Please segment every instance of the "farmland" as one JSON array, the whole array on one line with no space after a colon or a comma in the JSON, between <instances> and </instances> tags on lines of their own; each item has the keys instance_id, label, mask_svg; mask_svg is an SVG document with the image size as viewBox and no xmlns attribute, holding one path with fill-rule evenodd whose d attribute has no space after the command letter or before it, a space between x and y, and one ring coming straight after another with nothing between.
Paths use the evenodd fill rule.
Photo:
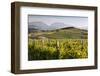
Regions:
<instances>
[{"instance_id":1,"label":"farmland","mask_svg":"<svg viewBox=\"0 0 100 76\"><path fill-rule=\"evenodd\" d=\"M77 29L79 28L69 27L71 28L66 28L54 30L33 30L29 32L28 37L28 60L47 60L62 59L81 59L88 58L88 38L87 40L88 35L87 30Z\"/></svg>"},{"instance_id":2,"label":"farmland","mask_svg":"<svg viewBox=\"0 0 100 76\"><path fill-rule=\"evenodd\" d=\"M48 39L50 40L46 39L44 40L40 39L36 39L32 40L34 39L29 39L28 50L29 50L28 55L29 56L28 59L31 60L45 60L60 59L77 59L86 58L88 57L88 53L87 46L88 46L87 39Z\"/></svg>"}]
</instances>

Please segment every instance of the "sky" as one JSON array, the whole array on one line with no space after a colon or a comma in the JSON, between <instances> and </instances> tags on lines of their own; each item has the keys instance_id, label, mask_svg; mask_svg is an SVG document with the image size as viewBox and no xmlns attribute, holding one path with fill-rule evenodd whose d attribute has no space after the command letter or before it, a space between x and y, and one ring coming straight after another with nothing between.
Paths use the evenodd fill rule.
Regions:
<instances>
[{"instance_id":1,"label":"sky","mask_svg":"<svg viewBox=\"0 0 100 76\"><path fill-rule=\"evenodd\" d=\"M62 23L66 24L66 27L68 25L76 27L85 28L87 29L88 27L88 17L84 17L74 16L57 16L43 15L28 15L28 20L29 24L31 22L42 22L46 24L47 24L47 25L52 27L52 25L50 24L57 23Z\"/></svg>"}]
</instances>

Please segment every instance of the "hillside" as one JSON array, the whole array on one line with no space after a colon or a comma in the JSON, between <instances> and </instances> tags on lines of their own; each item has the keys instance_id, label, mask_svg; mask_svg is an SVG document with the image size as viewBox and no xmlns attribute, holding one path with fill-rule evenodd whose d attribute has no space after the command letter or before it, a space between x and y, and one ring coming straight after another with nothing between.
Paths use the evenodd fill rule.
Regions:
<instances>
[{"instance_id":1,"label":"hillside","mask_svg":"<svg viewBox=\"0 0 100 76\"><path fill-rule=\"evenodd\" d=\"M62 28L54 30L45 31L41 30L43 31L37 30L34 31L34 30L30 32L29 33L29 38L36 39L87 39L87 33L88 35L87 30L80 29L72 27L68 27L66 28ZM31 30L32 30L32 29L31 28Z\"/></svg>"}]
</instances>

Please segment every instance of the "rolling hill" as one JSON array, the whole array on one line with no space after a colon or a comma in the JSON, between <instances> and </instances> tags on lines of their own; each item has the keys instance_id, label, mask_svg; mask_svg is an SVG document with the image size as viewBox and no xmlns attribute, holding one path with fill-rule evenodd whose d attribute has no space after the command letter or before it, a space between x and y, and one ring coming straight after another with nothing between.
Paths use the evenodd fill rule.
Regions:
<instances>
[{"instance_id":1,"label":"rolling hill","mask_svg":"<svg viewBox=\"0 0 100 76\"><path fill-rule=\"evenodd\" d=\"M30 37L28 38L37 39L87 39L88 33L87 32L89 31L86 30L73 27L66 27L62 28L54 30L46 30L42 31L44 30L39 30L31 31L28 36ZM31 30L32 30L32 29L31 28Z\"/></svg>"}]
</instances>

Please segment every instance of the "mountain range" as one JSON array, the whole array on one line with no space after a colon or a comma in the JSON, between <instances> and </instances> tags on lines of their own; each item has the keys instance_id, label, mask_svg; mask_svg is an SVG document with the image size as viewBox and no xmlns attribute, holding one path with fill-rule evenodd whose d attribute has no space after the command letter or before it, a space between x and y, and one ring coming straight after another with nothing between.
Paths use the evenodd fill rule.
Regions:
<instances>
[{"instance_id":1,"label":"mountain range","mask_svg":"<svg viewBox=\"0 0 100 76\"><path fill-rule=\"evenodd\" d=\"M54 30L64 28L73 27L81 29L87 30L87 27L83 26L85 27L77 27L67 24L66 24L59 22L52 23L51 25L45 24L47 23L39 22L29 22L28 27L30 29L45 30Z\"/></svg>"}]
</instances>

